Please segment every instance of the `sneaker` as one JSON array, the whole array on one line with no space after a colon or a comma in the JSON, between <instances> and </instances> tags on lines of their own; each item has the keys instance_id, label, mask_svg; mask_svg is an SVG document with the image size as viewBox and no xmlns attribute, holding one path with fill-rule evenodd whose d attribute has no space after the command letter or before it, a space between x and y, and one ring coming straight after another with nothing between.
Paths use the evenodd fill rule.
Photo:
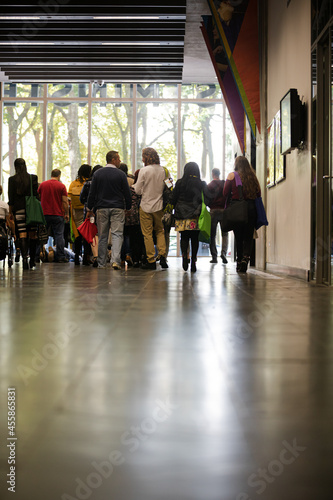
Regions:
<instances>
[{"instance_id":1,"label":"sneaker","mask_svg":"<svg viewBox=\"0 0 333 500\"><path fill-rule=\"evenodd\" d=\"M141 268L143 269L150 270L156 270L156 262L147 262L143 264L142 264Z\"/></svg>"},{"instance_id":2,"label":"sneaker","mask_svg":"<svg viewBox=\"0 0 333 500\"><path fill-rule=\"evenodd\" d=\"M121 266L115 262L113 262L112 265L112 269L115 270L121 270Z\"/></svg>"},{"instance_id":3,"label":"sneaker","mask_svg":"<svg viewBox=\"0 0 333 500\"><path fill-rule=\"evenodd\" d=\"M222 255L221 258L223 263L226 264L228 263L228 261L224 255Z\"/></svg>"},{"instance_id":4,"label":"sneaker","mask_svg":"<svg viewBox=\"0 0 333 500\"><path fill-rule=\"evenodd\" d=\"M16 249L15 261L17 264L20 260L20 257L21 253L19 248Z\"/></svg>"},{"instance_id":5,"label":"sneaker","mask_svg":"<svg viewBox=\"0 0 333 500\"><path fill-rule=\"evenodd\" d=\"M217 259L218 258L212 258L212 260L210 260L210 263L214 263L214 264L218 262Z\"/></svg>"},{"instance_id":6,"label":"sneaker","mask_svg":"<svg viewBox=\"0 0 333 500\"><path fill-rule=\"evenodd\" d=\"M163 256L161 256L160 259L160 265L163 269L167 269L168 267L168 265L165 257Z\"/></svg>"}]
</instances>

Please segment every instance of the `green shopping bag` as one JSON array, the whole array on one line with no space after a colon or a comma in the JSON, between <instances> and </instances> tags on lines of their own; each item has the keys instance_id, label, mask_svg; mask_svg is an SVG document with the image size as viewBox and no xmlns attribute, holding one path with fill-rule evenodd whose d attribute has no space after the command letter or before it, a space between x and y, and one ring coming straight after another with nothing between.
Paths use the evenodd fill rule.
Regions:
<instances>
[{"instance_id":1,"label":"green shopping bag","mask_svg":"<svg viewBox=\"0 0 333 500\"><path fill-rule=\"evenodd\" d=\"M199 236L199 241L203 242L204 243L210 243L211 223L211 216L204 202L204 196L202 191L202 206L201 211L198 222L198 226L200 231Z\"/></svg>"},{"instance_id":2,"label":"green shopping bag","mask_svg":"<svg viewBox=\"0 0 333 500\"><path fill-rule=\"evenodd\" d=\"M32 177L30 174L30 196L25 196L26 208L26 225L34 225L41 224L46 225L46 222L40 201L33 195L32 184Z\"/></svg>"}]
</instances>

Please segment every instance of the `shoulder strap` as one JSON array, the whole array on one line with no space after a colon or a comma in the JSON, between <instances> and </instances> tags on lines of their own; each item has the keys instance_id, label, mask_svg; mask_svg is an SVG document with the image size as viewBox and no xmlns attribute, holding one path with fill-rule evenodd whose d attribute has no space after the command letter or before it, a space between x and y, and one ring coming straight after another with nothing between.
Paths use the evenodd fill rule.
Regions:
<instances>
[{"instance_id":1,"label":"shoulder strap","mask_svg":"<svg viewBox=\"0 0 333 500\"><path fill-rule=\"evenodd\" d=\"M239 172L234 171L235 180L237 188L238 186L242 186L242 182L240 177L238 173Z\"/></svg>"},{"instance_id":2,"label":"shoulder strap","mask_svg":"<svg viewBox=\"0 0 333 500\"><path fill-rule=\"evenodd\" d=\"M162 167L164 170L165 174L165 178L169 178L170 176L168 169L166 167Z\"/></svg>"},{"instance_id":3,"label":"shoulder strap","mask_svg":"<svg viewBox=\"0 0 333 500\"><path fill-rule=\"evenodd\" d=\"M238 190L238 192L239 200L243 200L243 188L241 179L239 175L236 171L234 171L236 186Z\"/></svg>"},{"instance_id":4,"label":"shoulder strap","mask_svg":"<svg viewBox=\"0 0 333 500\"><path fill-rule=\"evenodd\" d=\"M31 198L33 196L32 181L32 176L30 173L30 194Z\"/></svg>"}]
</instances>

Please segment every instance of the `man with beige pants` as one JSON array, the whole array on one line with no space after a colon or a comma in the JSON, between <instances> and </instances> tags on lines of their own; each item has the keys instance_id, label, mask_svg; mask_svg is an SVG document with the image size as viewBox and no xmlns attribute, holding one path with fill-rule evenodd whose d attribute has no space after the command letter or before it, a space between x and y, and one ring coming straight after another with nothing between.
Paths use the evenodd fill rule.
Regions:
<instances>
[{"instance_id":1,"label":"man with beige pants","mask_svg":"<svg viewBox=\"0 0 333 500\"><path fill-rule=\"evenodd\" d=\"M132 186L137 195L142 195L140 206L140 223L145 245L148 262L142 265L142 269L156 269L155 251L153 237L153 231L155 231L157 242L157 247L160 258L160 266L165 269L169 267L166 261L166 248L163 223L162 224L163 210L163 195L165 175L165 170L160 164L159 154L152 148L148 147L142 150L142 159L144 166L140 171L137 182Z\"/></svg>"}]
</instances>

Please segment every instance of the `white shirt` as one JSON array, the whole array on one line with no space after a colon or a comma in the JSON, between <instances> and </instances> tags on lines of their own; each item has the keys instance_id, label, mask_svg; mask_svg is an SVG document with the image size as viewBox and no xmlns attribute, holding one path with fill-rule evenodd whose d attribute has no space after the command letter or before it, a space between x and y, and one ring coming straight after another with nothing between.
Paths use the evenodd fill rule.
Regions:
<instances>
[{"instance_id":1,"label":"white shirt","mask_svg":"<svg viewBox=\"0 0 333 500\"><path fill-rule=\"evenodd\" d=\"M9 207L7 203L3 201L0 201L0 219L6 219L6 215L7 217L9 214Z\"/></svg>"},{"instance_id":2,"label":"white shirt","mask_svg":"<svg viewBox=\"0 0 333 500\"><path fill-rule=\"evenodd\" d=\"M133 187L137 195L142 195L140 206L145 213L153 213L163 209L163 198L164 182L166 175L163 167L159 165L149 165L140 169L140 171L137 182L133 186Z\"/></svg>"}]
</instances>

